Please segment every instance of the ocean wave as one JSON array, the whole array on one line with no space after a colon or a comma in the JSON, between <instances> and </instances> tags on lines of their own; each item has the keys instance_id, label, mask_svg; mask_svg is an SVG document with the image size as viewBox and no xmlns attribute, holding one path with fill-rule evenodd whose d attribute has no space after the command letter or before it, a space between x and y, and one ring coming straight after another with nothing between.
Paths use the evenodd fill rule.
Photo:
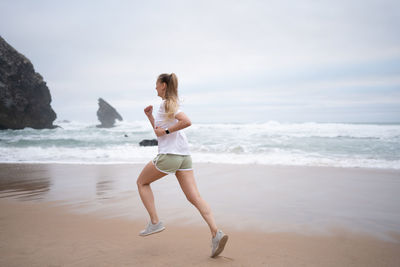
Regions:
<instances>
[{"instance_id":1,"label":"ocean wave","mask_svg":"<svg viewBox=\"0 0 400 267\"><path fill-rule=\"evenodd\" d=\"M284 123L273 121L264 123L236 124L205 124L193 123L191 127L185 129L194 161L201 162L230 163L238 164L245 163L317 166L362 167L400 169L400 124L368 124L322 123L311 122L301 123ZM60 162L106 164L111 162L126 163L145 163L154 157L157 152L157 147L140 147L139 142L144 139L152 139L156 137L148 121L126 121L118 122L114 128L97 128L96 124L72 121L55 123L64 128L36 130L28 127L22 130L8 130L0 131L0 162Z\"/></svg>"}]
</instances>

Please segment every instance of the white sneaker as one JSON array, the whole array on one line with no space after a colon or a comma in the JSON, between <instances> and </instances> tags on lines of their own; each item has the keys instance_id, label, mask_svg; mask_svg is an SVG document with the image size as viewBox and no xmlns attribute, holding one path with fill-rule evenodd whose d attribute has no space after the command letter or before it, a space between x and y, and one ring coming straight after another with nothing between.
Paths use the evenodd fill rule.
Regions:
<instances>
[{"instance_id":1,"label":"white sneaker","mask_svg":"<svg viewBox=\"0 0 400 267\"><path fill-rule=\"evenodd\" d=\"M150 221L147 225L146 229L140 231L139 235L141 236L145 236L156 233L163 231L165 228L162 221L157 222L159 223L154 224Z\"/></svg>"},{"instance_id":2,"label":"white sneaker","mask_svg":"<svg viewBox=\"0 0 400 267\"><path fill-rule=\"evenodd\" d=\"M211 244L212 250L211 257L215 257L219 255L223 250L226 243L228 239L228 235L225 234L221 231L223 230L218 230L215 237L212 238L212 240Z\"/></svg>"}]
</instances>

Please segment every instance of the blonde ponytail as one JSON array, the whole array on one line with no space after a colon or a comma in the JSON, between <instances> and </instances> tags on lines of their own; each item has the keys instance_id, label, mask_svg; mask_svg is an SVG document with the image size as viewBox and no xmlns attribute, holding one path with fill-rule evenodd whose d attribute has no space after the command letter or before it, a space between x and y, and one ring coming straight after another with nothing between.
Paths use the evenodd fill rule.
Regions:
<instances>
[{"instance_id":1,"label":"blonde ponytail","mask_svg":"<svg viewBox=\"0 0 400 267\"><path fill-rule=\"evenodd\" d=\"M177 77L175 73L168 74L164 73L159 75L158 79L161 83L165 82L167 86L166 88L165 97L165 104L166 120L170 120L174 119L174 115L176 111L177 111L179 106L178 89L178 81Z\"/></svg>"}]
</instances>

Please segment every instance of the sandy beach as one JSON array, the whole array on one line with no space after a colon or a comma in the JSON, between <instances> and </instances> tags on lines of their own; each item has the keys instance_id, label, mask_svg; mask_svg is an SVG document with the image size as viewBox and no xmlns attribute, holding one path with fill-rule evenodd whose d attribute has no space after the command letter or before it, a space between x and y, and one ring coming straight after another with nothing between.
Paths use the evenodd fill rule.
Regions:
<instances>
[{"instance_id":1,"label":"sandy beach","mask_svg":"<svg viewBox=\"0 0 400 267\"><path fill-rule=\"evenodd\" d=\"M165 222L166 231L146 237L138 237L138 232L144 227L149 218L140 200L136 186L136 178L144 164L85 165L81 164L0 164L0 266L221 266L400 266L400 209L398 204L400 188L400 172L395 170L350 168L241 165L194 163L197 184L204 199L210 204L218 225L230 238L222 254L214 259L209 257L211 236L208 227L196 209L187 201L174 176L170 175L152 184L159 216Z\"/></svg>"}]
</instances>

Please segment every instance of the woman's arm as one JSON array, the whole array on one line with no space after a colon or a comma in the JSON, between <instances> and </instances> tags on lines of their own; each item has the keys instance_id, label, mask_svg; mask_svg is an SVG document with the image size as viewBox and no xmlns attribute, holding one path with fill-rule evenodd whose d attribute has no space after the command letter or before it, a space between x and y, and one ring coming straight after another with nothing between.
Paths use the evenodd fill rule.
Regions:
<instances>
[{"instance_id":1,"label":"woman's arm","mask_svg":"<svg viewBox=\"0 0 400 267\"><path fill-rule=\"evenodd\" d=\"M151 124L153 129L155 128L154 119L155 118L151 115L152 116L148 116L148 118Z\"/></svg>"},{"instance_id":2,"label":"woman's arm","mask_svg":"<svg viewBox=\"0 0 400 267\"><path fill-rule=\"evenodd\" d=\"M149 120L151 124L153 129L155 128L154 122L154 118L152 114L153 108L153 106L151 105L149 106L147 106L144 110L145 113Z\"/></svg>"},{"instance_id":3,"label":"woman's arm","mask_svg":"<svg viewBox=\"0 0 400 267\"><path fill-rule=\"evenodd\" d=\"M183 112L179 112L179 113L175 115L175 117L178 121L177 123L167 129L171 132L177 131L185 128L191 126L191 122L187 115Z\"/></svg>"},{"instance_id":4,"label":"woman's arm","mask_svg":"<svg viewBox=\"0 0 400 267\"><path fill-rule=\"evenodd\" d=\"M187 115L182 112L179 112L179 113L175 115L175 117L178 121L177 123L172 126L168 128L169 132L171 133L185 128L191 126L191 122ZM155 130L155 132L158 137L166 134L164 129L160 127L156 127Z\"/></svg>"}]
</instances>

